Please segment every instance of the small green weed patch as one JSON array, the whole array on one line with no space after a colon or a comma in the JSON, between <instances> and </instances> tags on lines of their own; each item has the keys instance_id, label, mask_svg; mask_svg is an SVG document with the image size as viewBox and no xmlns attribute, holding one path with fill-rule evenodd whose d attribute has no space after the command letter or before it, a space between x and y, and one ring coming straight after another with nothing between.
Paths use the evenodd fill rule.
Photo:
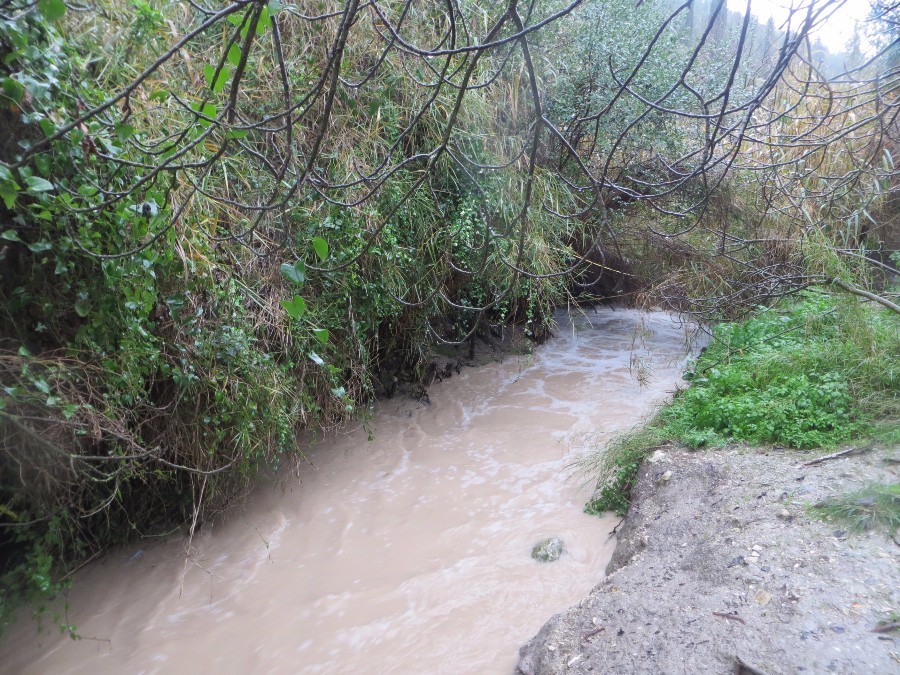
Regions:
<instances>
[{"instance_id":1,"label":"small green weed patch","mask_svg":"<svg viewBox=\"0 0 900 675\"><path fill-rule=\"evenodd\" d=\"M587 473L599 476L595 493L583 509L587 514L596 515L611 511L622 517L626 514L630 505L630 496L642 460L656 449L658 445L666 440L664 432L654 421L631 432L620 435L609 444L606 449L590 456L581 468Z\"/></svg>"}]
</instances>

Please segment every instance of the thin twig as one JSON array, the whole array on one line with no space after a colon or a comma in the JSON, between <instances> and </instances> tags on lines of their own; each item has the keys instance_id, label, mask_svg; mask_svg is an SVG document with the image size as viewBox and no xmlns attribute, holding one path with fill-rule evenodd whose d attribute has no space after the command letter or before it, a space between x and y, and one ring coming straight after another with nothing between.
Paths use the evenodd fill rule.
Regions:
<instances>
[{"instance_id":1,"label":"thin twig","mask_svg":"<svg viewBox=\"0 0 900 675\"><path fill-rule=\"evenodd\" d=\"M582 639L586 640L596 635L605 630L605 626L601 626L582 633Z\"/></svg>"},{"instance_id":2,"label":"thin twig","mask_svg":"<svg viewBox=\"0 0 900 675\"><path fill-rule=\"evenodd\" d=\"M765 672L756 666L749 664L738 656L735 656L735 666L734 671L735 675L743 675L748 672L751 675L767 675Z\"/></svg>"},{"instance_id":3,"label":"thin twig","mask_svg":"<svg viewBox=\"0 0 900 675\"><path fill-rule=\"evenodd\" d=\"M869 450L874 446L869 446L862 448L851 448L820 457L805 463L801 465L807 467L816 465L835 459L856 454L860 454Z\"/></svg>"},{"instance_id":4,"label":"thin twig","mask_svg":"<svg viewBox=\"0 0 900 675\"><path fill-rule=\"evenodd\" d=\"M739 622L740 623L746 625L746 621L737 615L714 611L712 614L719 617Z\"/></svg>"}]
</instances>

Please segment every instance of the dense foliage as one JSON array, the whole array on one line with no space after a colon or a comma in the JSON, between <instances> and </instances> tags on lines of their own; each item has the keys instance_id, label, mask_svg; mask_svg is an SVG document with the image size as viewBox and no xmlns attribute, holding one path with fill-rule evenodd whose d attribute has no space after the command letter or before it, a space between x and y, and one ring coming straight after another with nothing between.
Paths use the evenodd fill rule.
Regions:
<instances>
[{"instance_id":1,"label":"dense foliage","mask_svg":"<svg viewBox=\"0 0 900 675\"><path fill-rule=\"evenodd\" d=\"M866 255L884 242L873 215L894 213L882 197L894 180L892 130L878 85L839 84L835 109L821 110L827 84L808 82L816 70L800 49L821 11L812 11L800 27L779 31L728 11L722 2L541 1L530 4L240 0L214 7L177 1L101 0L83 7L57 0L0 0L0 585L0 623L15 601L52 595L81 562L120 542L205 521L241 493L255 475L302 457L297 430L331 428L358 413L395 378L421 375L433 342L471 342L502 323L517 323L535 341L550 335L552 307L572 299L649 301L721 321L812 285L880 291ZM806 358L806 308L793 317L769 314L742 328L723 326L696 370L696 387L680 399L666 425L697 445L739 438L803 445L838 442L868 421L854 406L884 384L870 358L839 378L813 366L784 370L784 362ZM847 352L881 341L892 326L857 322L877 337L843 336L843 318L829 330ZM633 478L639 451L619 468L623 485ZM786 320L792 329L785 340L766 342Z\"/></svg>"},{"instance_id":2,"label":"dense foliage","mask_svg":"<svg viewBox=\"0 0 900 675\"><path fill-rule=\"evenodd\" d=\"M868 421L886 416L892 421L900 421L900 374L893 366L900 358L900 340L896 339L900 325L888 312L870 312L854 306L837 305L826 296L811 296L785 311L762 307L756 316L738 324L727 323L718 325L695 369L688 374L691 384L660 416L672 436L692 447L719 445L733 440L784 445L793 448L833 447L866 429Z\"/></svg>"},{"instance_id":3,"label":"dense foliage","mask_svg":"<svg viewBox=\"0 0 900 675\"><path fill-rule=\"evenodd\" d=\"M228 75L243 63L242 114L264 117L269 109L271 53L253 43L272 46L274 26L297 31L280 46L294 78L304 81L324 65L309 53L310 45L325 44L328 33L318 25L260 20L253 33L237 26L248 47L246 59L205 39L184 49L180 59L112 113L83 122L14 171L6 166L88 107L107 100L169 46L169 31L189 31L196 20L180 3L106 2L95 12L72 14L60 0L45 0L34 5L0 4L14 15L0 20L0 138L0 229L2 268L0 334L0 622L22 597L41 600L53 594L83 560L137 535L164 533L185 522L201 523L229 503L257 473L303 457L295 436L300 429L327 429L362 411L383 390L379 376L414 378L424 367L433 335L449 341L472 340L494 322L517 322L536 341L547 336L551 306L566 292L563 277L523 278L504 261L523 257L531 270L544 273L571 254L563 227L535 213L535 235L521 239L502 223L516 219L520 178L514 168L479 182L445 162L422 185L415 167L400 167L377 195L363 203L342 205L308 190L292 199L290 210L245 238L234 236L246 217L227 200L253 201L273 186L265 159L252 141L254 130L220 132L202 119L186 118L181 99L212 115ZM342 180L361 164L378 165L382 151L404 141L396 133L428 92L390 72L377 75L368 98L342 99L334 133L342 142L319 160L319 171ZM474 135L466 147L487 163L497 159L478 118L497 95L474 93L461 114L461 133ZM438 138L450 96L441 95L405 141L408 153ZM180 155L177 143L188 144L181 170L143 177L147 163ZM244 149L192 174L192 165L239 141ZM378 49L361 43L352 45L357 62L373 58ZM369 127L356 126L349 113L365 109ZM535 193L557 189L549 177L536 180ZM265 9L274 17L281 7L269 2ZM210 71L224 53L224 68ZM198 85L211 93L191 96Z\"/></svg>"}]
</instances>

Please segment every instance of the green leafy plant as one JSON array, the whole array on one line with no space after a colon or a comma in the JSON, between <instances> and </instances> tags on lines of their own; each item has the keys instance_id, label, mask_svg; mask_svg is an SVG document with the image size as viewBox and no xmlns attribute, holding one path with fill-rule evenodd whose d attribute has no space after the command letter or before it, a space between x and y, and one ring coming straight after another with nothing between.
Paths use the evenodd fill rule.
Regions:
<instances>
[{"instance_id":1,"label":"green leafy plant","mask_svg":"<svg viewBox=\"0 0 900 675\"><path fill-rule=\"evenodd\" d=\"M878 367L877 362L891 361L897 354L896 342L889 334L897 329L897 319L886 312L839 303L826 296L810 295L782 310L764 308L745 322L720 324L713 332L712 341L687 376L692 384L661 412L661 420L672 437L694 448L731 442L776 443L795 448L830 447L871 430L875 417L897 415L899 377Z\"/></svg>"}]
</instances>

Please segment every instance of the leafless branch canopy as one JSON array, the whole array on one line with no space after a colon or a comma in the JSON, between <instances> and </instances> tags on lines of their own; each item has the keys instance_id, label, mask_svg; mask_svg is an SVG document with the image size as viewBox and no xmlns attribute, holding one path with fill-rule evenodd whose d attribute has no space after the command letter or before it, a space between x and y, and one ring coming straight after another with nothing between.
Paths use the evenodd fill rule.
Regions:
<instances>
[{"instance_id":1,"label":"leafless branch canopy","mask_svg":"<svg viewBox=\"0 0 900 675\"><path fill-rule=\"evenodd\" d=\"M163 47L148 46L146 65L104 101L76 100L77 117L61 121L6 166L16 171L60 142L80 142L91 171L56 186L68 193L73 213L117 214L146 221L146 235L130 247L72 237L90 254L104 258L128 257L167 238L190 214L213 242L237 242L262 257L289 247L296 213L322 218L333 208L362 208L377 202L378 216L366 230L360 246L323 264L319 271L333 273L356 265L378 242L383 229L410 209L410 203L446 189L436 178L439 167L447 168L477 194L493 177L515 176L518 203L500 212L485 199L480 205L487 228L479 247L490 247L493 237L514 241L499 258L514 274L535 277L572 274L584 256L548 273L531 266L524 243L529 229L546 216L567 225L605 214L618 204L642 202L657 210L666 227L645 226L652 237L677 238L709 223L710 198L736 167L757 177L759 218L781 216L803 229L866 218L867 199L896 182L891 150L896 147L898 66L892 41L841 75L825 77L810 46L809 34L843 4L841 0L808 0L777 31L762 35L748 7L727 40L722 35L727 10L724 1L713 2L706 17L689 1L655 8L645 40L624 57L597 49L611 16L647 8L620 3L612 9L585 0L490 3L373 0L336 2L237 0L222 7L190 0L190 28ZM721 255L734 257L753 242L721 225ZM424 280L412 278L396 299L413 305L427 300ZM4 18L31 10L34 3L7 0L0 5ZM786 288L817 281L797 270L798 280L782 273L772 276ZM509 107L500 111L482 107L490 90ZM449 253L459 233L448 234L448 256L459 273L473 274ZM407 98L402 110L389 104L401 84ZM889 24L896 11L884 5L882 21ZM559 64L564 57L588 59L580 63ZM858 235L844 247L858 253ZM96 10L72 6L84 15Z\"/></svg>"}]
</instances>

